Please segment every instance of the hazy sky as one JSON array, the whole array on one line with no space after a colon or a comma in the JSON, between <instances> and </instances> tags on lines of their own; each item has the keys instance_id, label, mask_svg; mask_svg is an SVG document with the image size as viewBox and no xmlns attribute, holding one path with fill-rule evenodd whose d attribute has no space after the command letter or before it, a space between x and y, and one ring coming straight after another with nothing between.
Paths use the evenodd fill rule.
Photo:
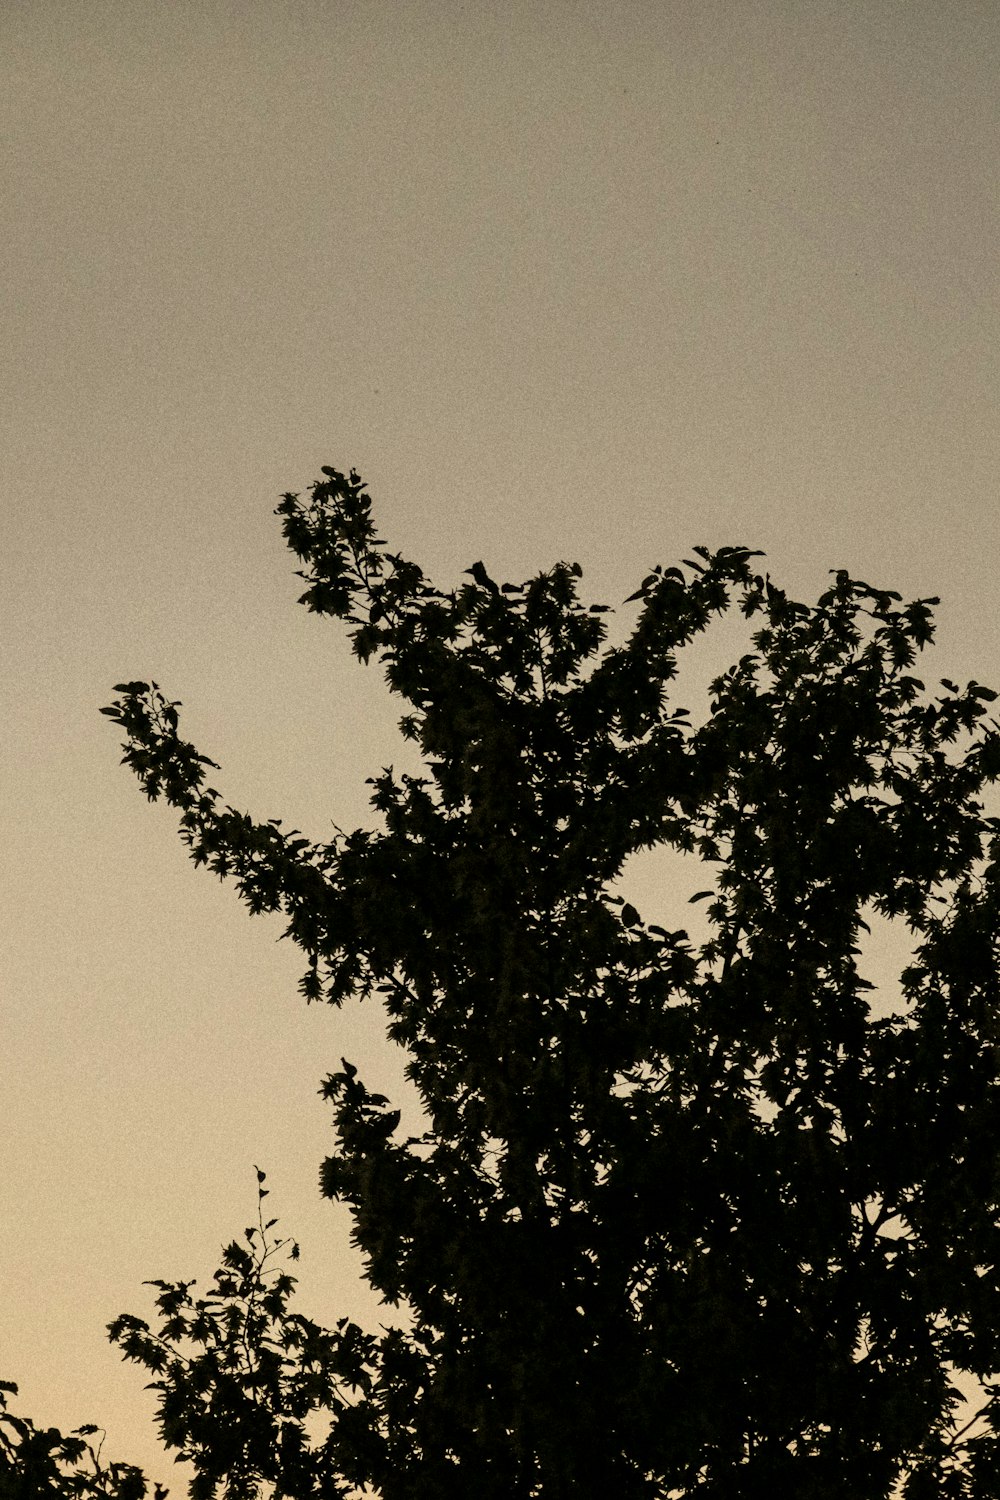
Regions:
<instances>
[{"instance_id":1,"label":"hazy sky","mask_svg":"<svg viewBox=\"0 0 1000 1500\"><path fill-rule=\"evenodd\" d=\"M814 599L835 566L910 596L940 594L939 647L926 674L1000 683L997 574L1000 9L993 0L566 0L434 3L5 0L0 12L5 209L2 791L4 864L0 1262L0 1377L21 1383L21 1408L43 1424L104 1423L107 1452L184 1489L154 1439L144 1372L122 1363L103 1331L118 1311L150 1313L148 1278L210 1277L221 1245L253 1220L256 1161L269 1173L273 1209L302 1244L301 1308L322 1321L367 1313L343 1213L318 1197L317 1168L334 1141L318 1085L345 1053L372 1084L399 1095L399 1064L381 1044L378 1011L306 1009L294 989L303 965L275 919L250 919L232 891L189 863L170 810L148 805L119 759L119 733L98 711L120 679L152 677L184 705L181 731L223 767L213 777L228 802L318 837L373 820L364 779L385 764L413 767L394 725L405 707L351 657L340 628L295 606L301 588L272 510L285 489L304 490L326 462L368 479L382 535L447 589L480 557L496 578L521 581L562 558L583 564L583 598L619 606L653 564L674 562L696 543L764 548L772 575L798 597ZM653 859L630 877L648 919L682 899ZM743 651L740 631L723 625L698 667L702 679ZM620 640L635 605L606 618Z\"/></svg>"}]
</instances>

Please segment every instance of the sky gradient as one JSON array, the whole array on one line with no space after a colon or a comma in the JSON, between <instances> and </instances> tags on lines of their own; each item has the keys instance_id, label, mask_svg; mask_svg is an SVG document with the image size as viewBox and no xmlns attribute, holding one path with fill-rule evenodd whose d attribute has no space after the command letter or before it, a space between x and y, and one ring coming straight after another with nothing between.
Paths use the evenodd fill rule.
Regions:
<instances>
[{"instance_id":1,"label":"sky gradient","mask_svg":"<svg viewBox=\"0 0 1000 1500\"><path fill-rule=\"evenodd\" d=\"M7 0L0 13L6 231L2 592L3 943L0 1378L21 1383L20 1409L43 1425L104 1424L107 1456L138 1462L180 1494L184 1485L156 1442L142 1370L123 1364L103 1330L119 1311L150 1314L149 1277L209 1279L221 1245L254 1219L256 1162L268 1172L273 1210L301 1244L301 1309L320 1320L372 1318L343 1212L318 1198L318 1168L334 1141L318 1085L344 1054L400 1104L413 1104L374 1010L306 1008L294 988L303 965L275 919L250 919L232 891L189 863L169 808L148 805L119 759L117 728L98 714L117 681L151 677L183 704L181 733L221 764L213 780L232 805L324 838L331 826L376 825L364 779L385 765L417 769L395 726L405 706L352 657L340 626L307 615L273 507L331 464L368 480L382 536L447 589L480 557L497 580L522 581L562 558L583 565L582 598L615 606L608 636L622 640L637 608L621 604L655 563L673 564L695 544L761 547L776 582L812 601L836 567L911 597L940 594L938 644L925 675L1000 684L997 572L1000 11L992 0L793 3L789 0L580 0L380 3ZM677 868L654 854L622 881L648 920L687 919ZM698 651L685 681L692 695L747 648L744 626L724 621Z\"/></svg>"}]
</instances>

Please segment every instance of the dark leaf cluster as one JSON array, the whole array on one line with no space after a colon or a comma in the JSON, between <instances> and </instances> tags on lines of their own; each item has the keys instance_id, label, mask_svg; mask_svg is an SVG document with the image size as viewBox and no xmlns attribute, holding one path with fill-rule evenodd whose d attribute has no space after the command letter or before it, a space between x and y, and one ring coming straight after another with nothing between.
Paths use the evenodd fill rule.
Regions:
<instances>
[{"instance_id":1,"label":"dark leaf cluster","mask_svg":"<svg viewBox=\"0 0 1000 1500\"><path fill-rule=\"evenodd\" d=\"M18 1395L18 1387L14 1382L0 1381L0 1500L87 1500L144 1500L149 1491L141 1470L129 1464L101 1462L104 1433L93 1424L85 1424L66 1436L55 1427L41 1428L10 1409L9 1397ZM156 1484L153 1500L165 1500L167 1491ZM95 1444L94 1438L99 1432L101 1440Z\"/></svg>"}]
</instances>

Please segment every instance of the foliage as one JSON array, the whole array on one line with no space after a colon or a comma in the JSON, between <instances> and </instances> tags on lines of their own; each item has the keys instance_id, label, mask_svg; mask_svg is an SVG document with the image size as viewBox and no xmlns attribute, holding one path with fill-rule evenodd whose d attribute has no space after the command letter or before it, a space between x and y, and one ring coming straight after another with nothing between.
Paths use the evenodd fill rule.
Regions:
<instances>
[{"instance_id":1,"label":"foliage","mask_svg":"<svg viewBox=\"0 0 1000 1500\"><path fill-rule=\"evenodd\" d=\"M9 1410L8 1396L19 1393L16 1383L0 1381L0 1500L42 1500L46 1497L77 1497L81 1500L142 1500L147 1494L147 1484L140 1470L131 1465L119 1463L101 1464L103 1440L95 1447L92 1439L101 1429L92 1424L85 1424L66 1437L56 1428L39 1429L32 1421ZM157 1485L154 1500L163 1500L167 1492Z\"/></svg>"},{"instance_id":2,"label":"foliage","mask_svg":"<svg viewBox=\"0 0 1000 1500\"><path fill-rule=\"evenodd\" d=\"M348 1414L358 1388L367 1394L372 1382L365 1365L373 1342L342 1319L333 1335L287 1307L296 1279L274 1261L287 1246L287 1259L298 1260L297 1244L269 1236L277 1219L263 1220L264 1173L258 1169L258 1224L244 1229L245 1245L235 1240L226 1247L211 1290L202 1298L191 1294L196 1283L154 1281L161 1326L154 1333L143 1319L123 1313L108 1328L124 1355L155 1374L149 1388L159 1391L159 1424L162 1442L197 1468L190 1489L192 1500L213 1500L221 1483L227 1500L255 1500L262 1491L294 1500L347 1494L332 1467L340 1452L337 1437L318 1443L311 1419L316 1413Z\"/></svg>"},{"instance_id":3,"label":"foliage","mask_svg":"<svg viewBox=\"0 0 1000 1500\"><path fill-rule=\"evenodd\" d=\"M361 479L327 469L306 500L289 493L277 508L312 610L346 621L359 660L377 659L410 709L399 725L425 756L427 776L376 775L370 800L385 825L318 843L228 807L204 778L214 763L179 737L177 708L151 683L122 683L108 713L125 731L124 757L148 795L175 805L192 859L234 882L251 912L280 911L309 962L300 987L307 1002L378 995L427 1114L422 1135L402 1136L399 1113L347 1063L326 1080L339 1146L322 1170L323 1192L350 1205L370 1284L399 1319L374 1337L345 1322L327 1335L285 1317L282 1292L259 1308L277 1327L239 1359L221 1309L250 1289L261 1262L233 1257L212 1303L163 1286L164 1341L193 1337L205 1351L185 1366L133 1322L114 1325L134 1358L163 1353L163 1438L196 1454L207 1495L216 1481L236 1500L259 1474L295 1495L368 1487L388 1500L791 1495L1000 1496L1000 1246L998 932L1000 821L985 814L980 794L1000 775L1000 732L985 708L997 695L974 682L929 693L910 669L933 635L932 598L909 603L839 572L814 606L796 603L757 571L747 548L700 549L680 567L655 568L632 597L639 616L625 645L605 649L604 607L577 602L578 565L559 564L522 585L498 585L478 562L459 589L443 593L378 537ZM708 938L650 924L608 889L634 851L664 844L703 863ZM679 652L733 604L755 625L751 651L713 683L710 713L698 726L670 694ZM870 912L904 921L913 939L899 1014L879 1014L859 961ZM315 1398L332 1411L330 1434L295 1477L282 1456ZM982 1381L980 1420L963 1428L954 1373Z\"/></svg>"}]
</instances>

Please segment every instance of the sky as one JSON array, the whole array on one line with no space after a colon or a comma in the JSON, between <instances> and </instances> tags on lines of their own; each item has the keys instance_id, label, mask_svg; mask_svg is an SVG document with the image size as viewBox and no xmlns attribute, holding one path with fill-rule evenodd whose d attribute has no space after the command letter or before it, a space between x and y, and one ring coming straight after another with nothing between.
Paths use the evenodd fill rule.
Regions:
<instances>
[{"instance_id":1,"label":"sky","mask_svg":"<svg viewBox=\"0 0 1000 1500\"><path fill-rule=\"evenodd\" d=\"M324 840L332 827L376 826L364 780L384 765L418 769L395 724L406 706L353 657L341 625L307 614L273 507L331 465L367 479L381 535L446 590L479 558L497 580L523 581L562 559L582 564L581 598L613 605L608 639L622 641L638 606L622 604L654 564L675 564L694 544L761 548L774 581L808 602L837 567L910 598L939 594L938 643L925 675L1000 684L997 598L1000 316L997 282L1000 12L993 0L506 0L503 5L437 0L173 0L169 6L105 0L6 0L0 11L0 111L4 149L4 492L0 507L0 829L4 850L0 1040L0 1378L20 1383L19 1410L64 1430L91 1420L107 1429L104 1456L136 1462L181 1495L183 1475L157 1445L144 1372L121 1361L104 1328L121 1311L152 1316L150 1278L210 1280L221 1246L254 1220L257 1164L266 1171L279 1229L301 1242L299 1308L324 1323L346 1314L377 1324L343 1210L319 1198L318 1170L334 1139L320 1084L345 1055L407 1111L417 1106L374 1007L306 1007L295 990L303 966L275 918L250 918L232 890L189 862L169 807L148 804L120 760L118 729L99 713L118 681L151 678L183 705L181 732L221 765L213 780L230 804ZM626 871L622 887L652 922L685 906L676 870L653 855ZM742 625L725 619L699 649L686 680L692 695L747 648Z\"/></svg>"}]
</instances>

